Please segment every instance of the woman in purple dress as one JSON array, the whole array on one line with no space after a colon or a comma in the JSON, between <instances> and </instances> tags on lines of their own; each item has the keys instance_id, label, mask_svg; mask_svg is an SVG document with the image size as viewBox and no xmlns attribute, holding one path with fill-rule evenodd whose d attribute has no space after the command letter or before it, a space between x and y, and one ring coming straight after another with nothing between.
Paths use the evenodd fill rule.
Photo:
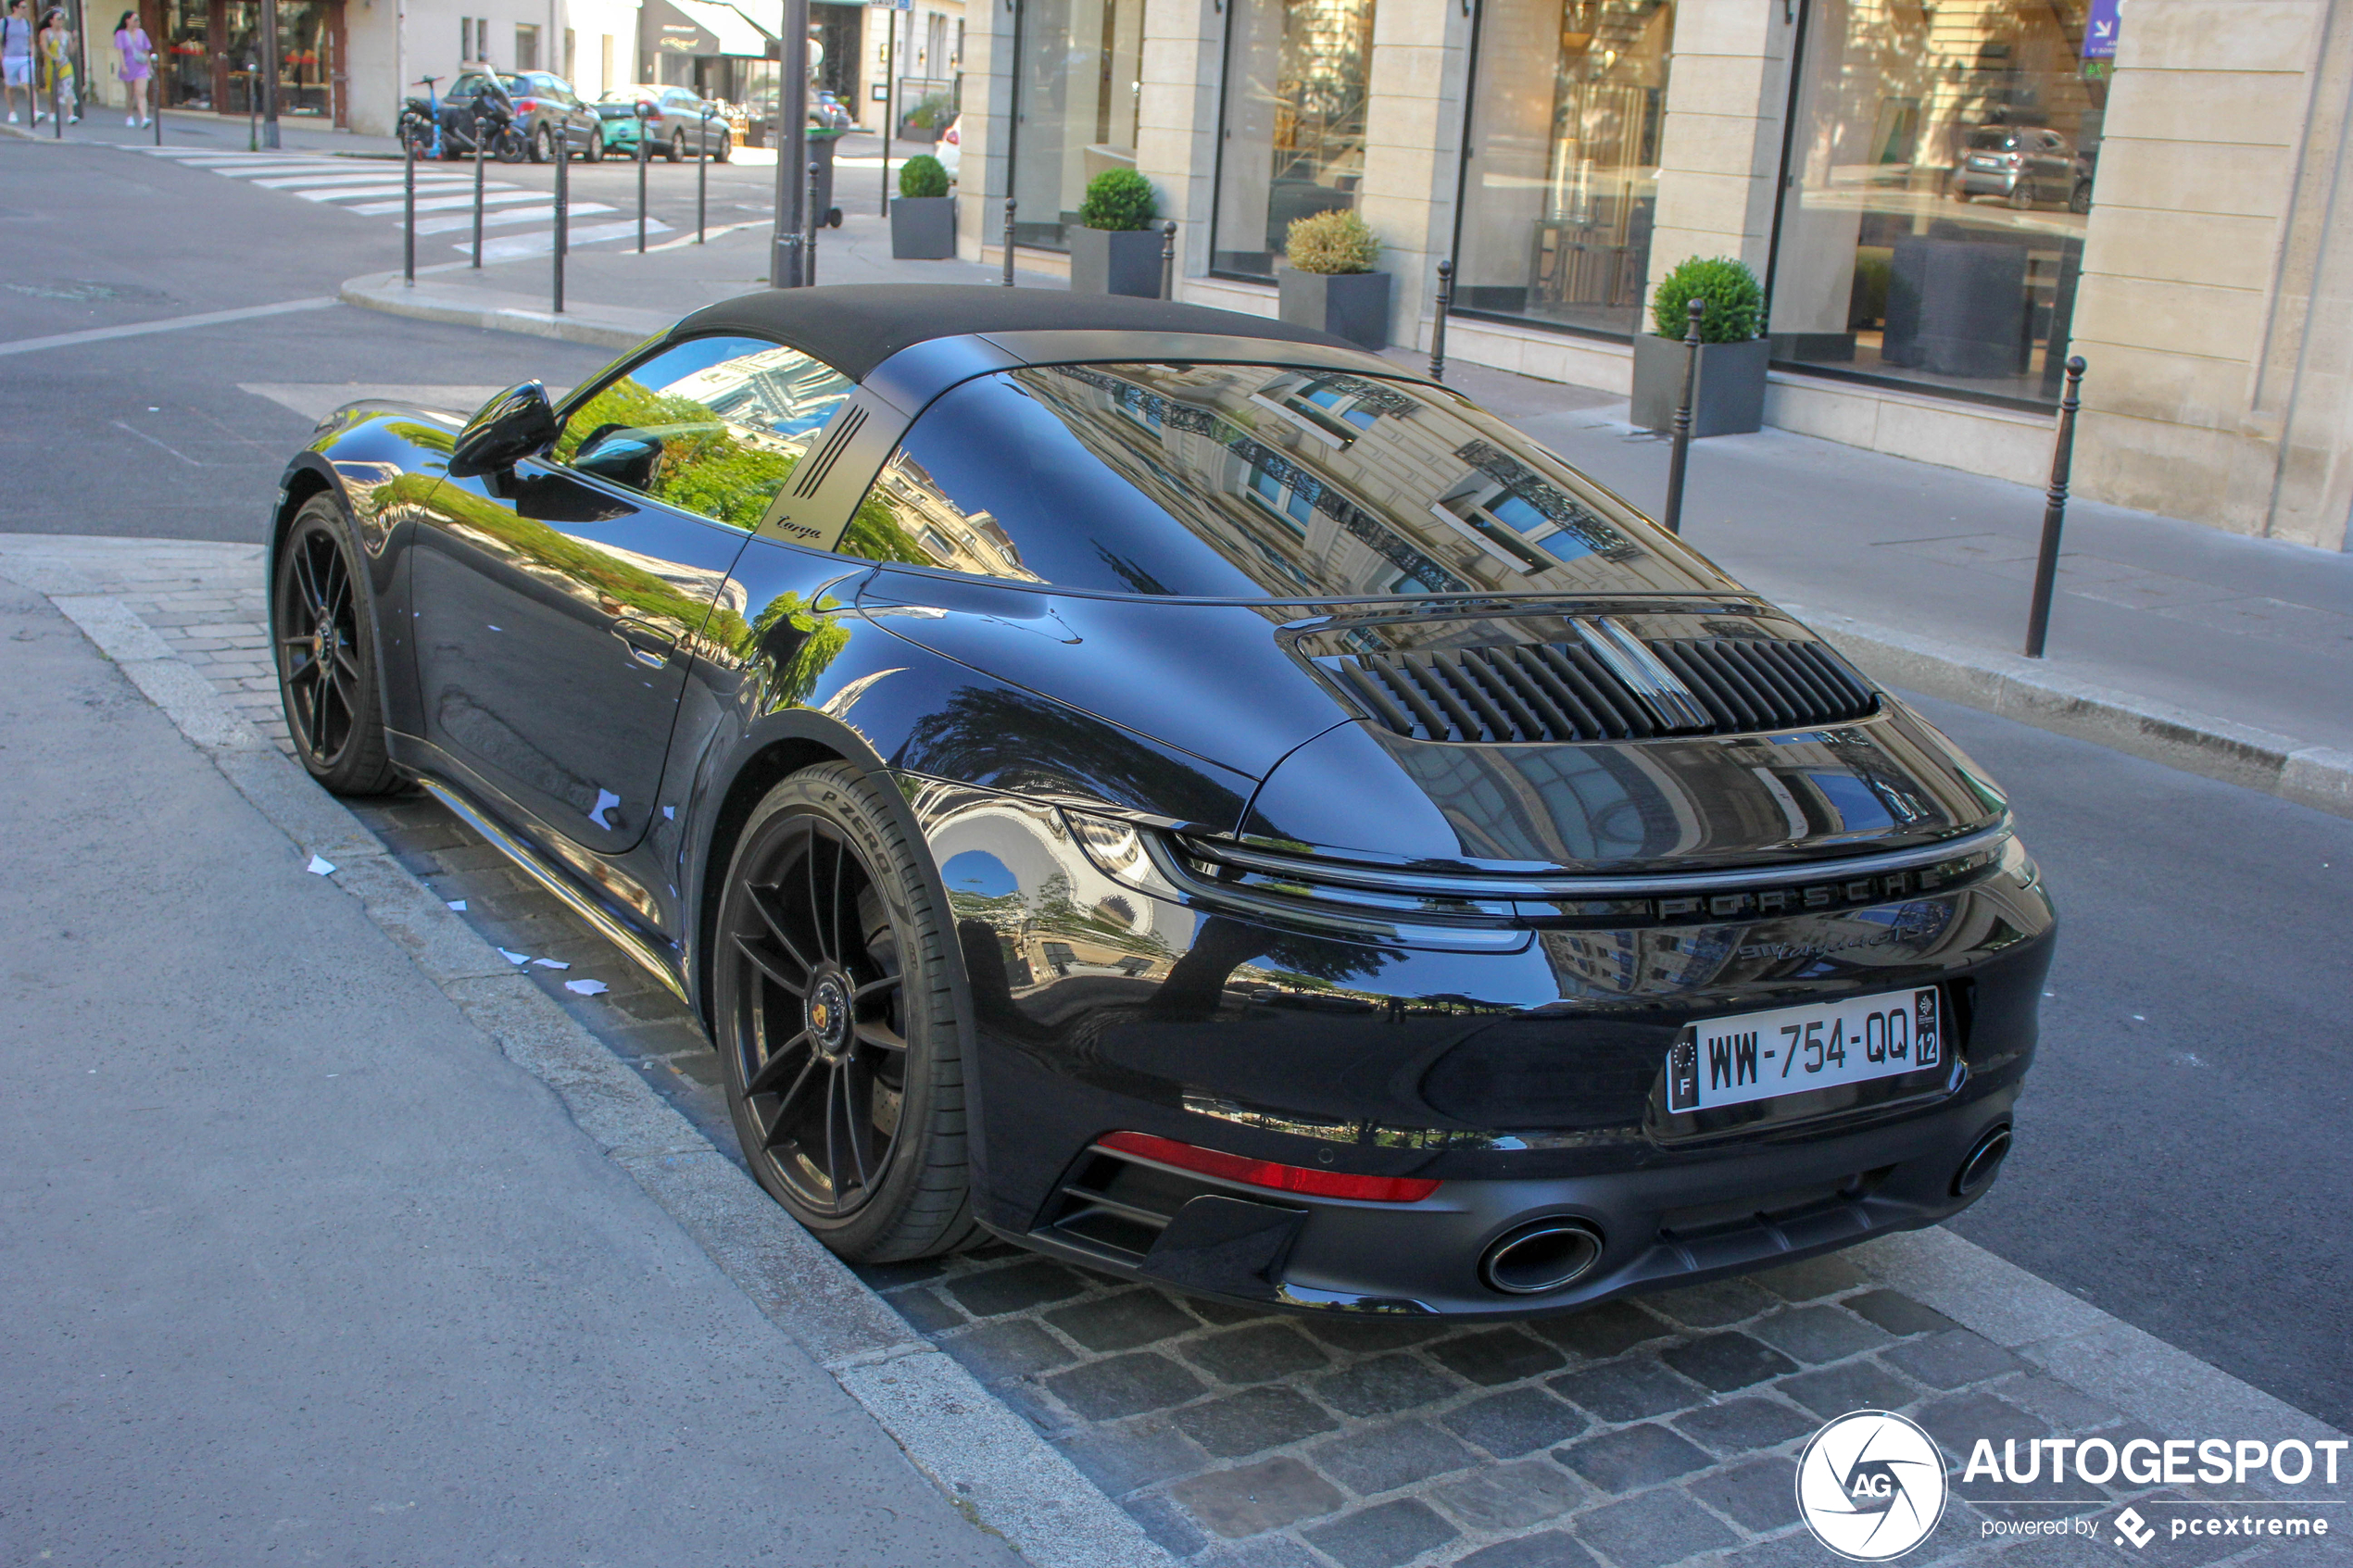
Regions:
<instances>
[{"instance_id":1,"label":"woman in purple dress","mask_svg":"<svg viewBox=\"0 0 2353 1568\"><path fill-rule=\"evenodd\" d=\"M126 124L145 127L151 121L147 96L152 72L153 47L134 11L124 11L113 37L120 57L120 77L125 85L130 113Z\"/></svg>"}]
</instances>

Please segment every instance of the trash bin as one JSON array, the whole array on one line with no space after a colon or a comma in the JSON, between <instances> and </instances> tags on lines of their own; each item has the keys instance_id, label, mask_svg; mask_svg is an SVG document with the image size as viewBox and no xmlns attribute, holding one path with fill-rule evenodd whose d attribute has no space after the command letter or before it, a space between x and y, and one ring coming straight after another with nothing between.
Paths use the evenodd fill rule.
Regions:
<instances>
[{"instance_id":1,"label":"trash bin","mask_svg":"<svg viewBox=\"0 0 2353 1568\"><path fill-rule=\"evenodd\" d=\"M815 164L815 173L809 197L812 208L824 227L839 228L843 214L833 199L836 144L844 132L839 130L812 127L806 132L808 158Z\"/></svg>"}]
</instances>

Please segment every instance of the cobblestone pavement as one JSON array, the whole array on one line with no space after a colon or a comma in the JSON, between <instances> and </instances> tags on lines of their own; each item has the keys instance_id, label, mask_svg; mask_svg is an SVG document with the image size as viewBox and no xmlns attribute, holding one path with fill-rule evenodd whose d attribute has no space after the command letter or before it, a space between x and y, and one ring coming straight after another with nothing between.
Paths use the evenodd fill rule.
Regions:
<instances>
[{"instance_id":1,"label":"cobblestone pavement","mask_svg":"<svg viewBox=\"0 0 2353 1568\"><path fill-rule=\"evenodd\" d=\"M2139 1438L2147 1428L1834 1257L1518 1326L1433 1327L1392 1321L1274 1316L1130 1284L997 1244L950 1258L862 1271L903 1316L1038 1428L1175 1557L1199 1568L1770 1568L1832 1562L1794 1520L1793 1459L1826 1418L1866 1407L1906 1413L1958 1456L1979 1436ZM428 797L357 803L359 815L409 869L438 892L724 1150L735 1151L714 1056L686 1008ZM138 612L258 725L284 741L266 644L258 546L93 540L38 543L19 535L0 553L43 548ZM2033 1519L2196 1498L2199 1492L2070 1483L2073 1510L2010 1503L2051 1488L1980 1484L1959 1488L1937 1534L1907 1563L2094 1565L2148 1560L2110 1535L1985 1541L1981 1520ZM2163 1561L2305 1568L2353 1562L2334 1539L2248 1548L2227 1540L2172 1542ZM565 988L584 979L610 987L593 996Z\"/></svg>"}]
</instances>

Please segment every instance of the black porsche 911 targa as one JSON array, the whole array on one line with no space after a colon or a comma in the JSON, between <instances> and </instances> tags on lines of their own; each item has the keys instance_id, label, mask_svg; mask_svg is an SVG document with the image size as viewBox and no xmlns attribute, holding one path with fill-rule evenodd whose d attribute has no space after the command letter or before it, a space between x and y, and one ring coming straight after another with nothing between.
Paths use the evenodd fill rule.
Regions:
<instances>
[{"instance_id":1,"label":"black porsche 911 targa","mask_svg":"<svg viewBox=\"0 0 2353 1568\"><path fill-rule=\"evenodd\" d=\"M710 1026L748 1164L794 1216L850 1260L904 1260L993 1235L1099 1269L1244 1302L1322 1311L1515 1317L1781 1262L1955 1214L1994 1179L2032 1048L2055 916L1995 785L1947 740L1811 633L1555 456L1444 386L1320 334L1240 315L1151 301L985 288L842 287L761 293L697 311L555 405L530 383L472 416L364 403L333 416L286 470L271 550L273 626L287 712L303 761L338 793L428 789L677 990Z\"/></svg>"}]
</instances>

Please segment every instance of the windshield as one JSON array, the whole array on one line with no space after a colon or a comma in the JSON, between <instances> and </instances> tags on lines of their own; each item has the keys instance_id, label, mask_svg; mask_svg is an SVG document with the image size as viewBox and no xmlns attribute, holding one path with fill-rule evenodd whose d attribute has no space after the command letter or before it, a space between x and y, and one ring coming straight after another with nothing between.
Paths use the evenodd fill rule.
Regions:
<instances>
[{"instance_id":1,"label":"windshield","mask_svg":"<svg viewBox=\"0 0 2353 1568\"><path fill-rule=\"evenodd\" d=\"M608 104L634 104L640 101L656 101L659 95L659 90L646 87L625 87L610 88L596 101Z\"/></svg>"},{"instance_id":2,"label":"windshield","mask_svg":"<svg viewBox=\"0 0 2353 1568\"><path fill-rule=\"evenodd\" d=\"M1482 410L1441 388L1359 375L1241 365L1047 366L982 376L947 392L922 415L835 546L846 554L1107 593L1243 598L1403 596L1445 593L1723 592L1733 586L1607 493Z\"/></svg>"}]
</instances>

